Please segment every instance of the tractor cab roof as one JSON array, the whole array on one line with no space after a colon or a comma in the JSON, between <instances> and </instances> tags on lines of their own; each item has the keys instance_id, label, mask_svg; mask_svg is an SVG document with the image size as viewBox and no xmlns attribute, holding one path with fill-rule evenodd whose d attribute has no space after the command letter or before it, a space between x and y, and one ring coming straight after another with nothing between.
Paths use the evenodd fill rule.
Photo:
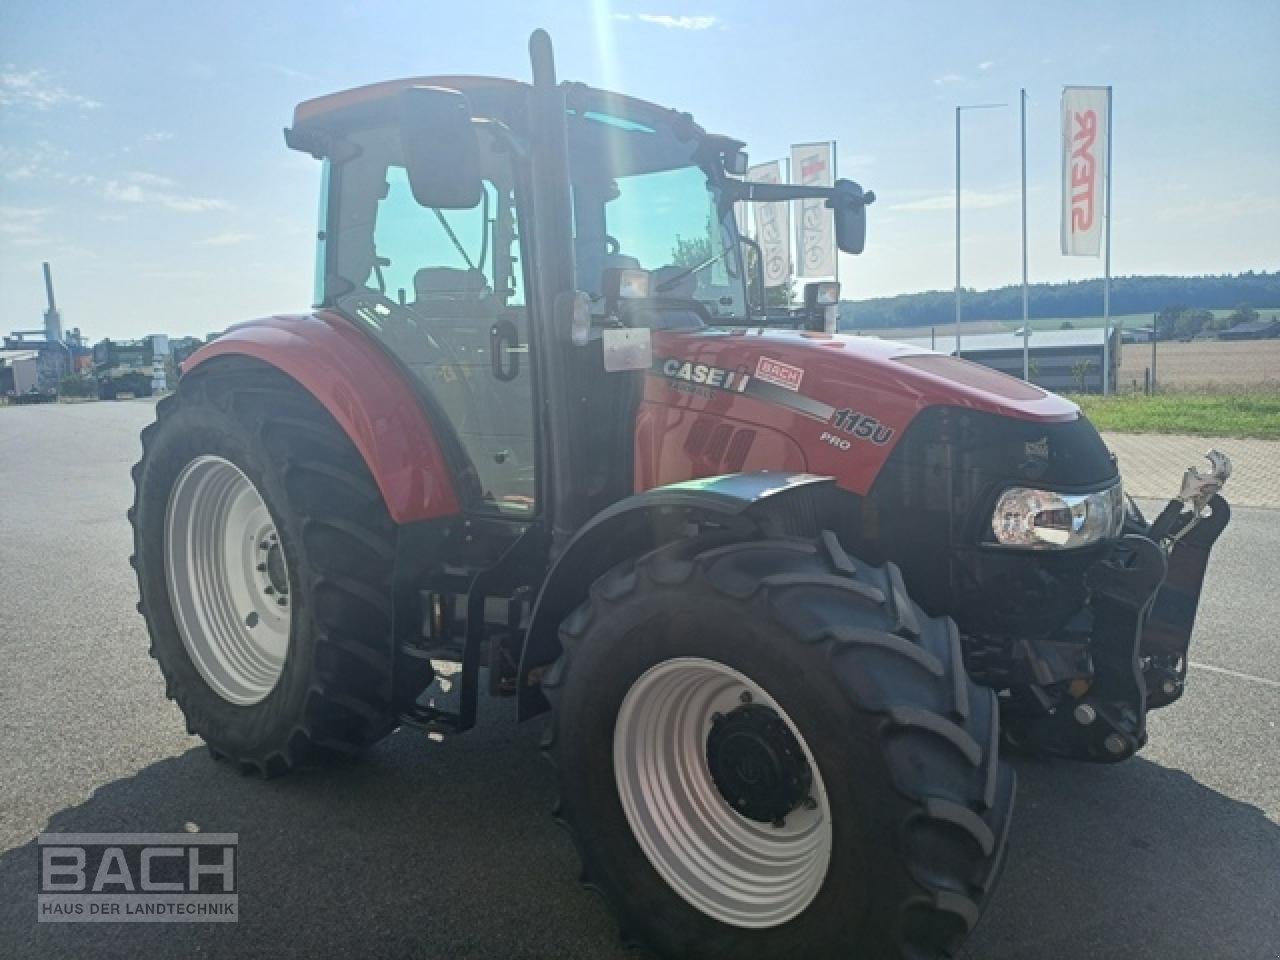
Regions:
<instances>
[{"instance_id":1,"label":"tractor cab roof","mask_svg":"<svg viewBox=\"0 0 1280 960\"><path fill-rule=\"evenodd\" d=\"M467 96L477 116L508 113L514 108L523 109L525 95L532 89L528 83L507 78L472 75L438 75L395 79L361 86L310 99L298 104L294 112L294 125L336 125L358 119L361 114L374 115L404 89L415 86L434 86L457 90ZM576 83L564 83L570 111L584 99L587 107L606 106L629 117L649 117L656 121L683 122L694 135L706 136L706 131L693 122L690 115L637 98Z\"/></svg>"},{"instance_id":2,"label":"tractor cab roof","mask_svg":"<svg viewBox=\"0 0 1280 960\"><path fill-rule=\"evenodd\" d=\"M514 100L530 87L526 83L505 78L464 75L442 75L402 78L364 85L306 100L296 106L294 113L294 126L317 125L338 125L355 120L362 114L376 113L378 107L392 100L401 91L412 86L434 86L458 90L466 95L476 108L500 100Z\"/></svg>"},{"instance_id":3,"label":"tractor cab roof","mask_svg":"<svg viewBox=\"0 0 1280 960\"><path fill-rule=\"evenodd\" d=\"M398 93L413 86L434 86L457 90L466 96L475 116L500 120L516 129L523 129L528 115L528 95L533 89L528 83L507 78L465 75L441 75L397 79L366 85L304 101L295 108L292 127L305 143L313 133L333 134L395 120ZM670 130L680 142L699 141L711 152L730 152L742 148L742 142L723 136L709 134L686 113L629 96L574 83L563 83L567 112L587 120L598 136ZM635 152L635 138L627 138L632 144L627 153ZM640 167L647 165L638 156L634 157Z\"/></svg>"}]
</instances>

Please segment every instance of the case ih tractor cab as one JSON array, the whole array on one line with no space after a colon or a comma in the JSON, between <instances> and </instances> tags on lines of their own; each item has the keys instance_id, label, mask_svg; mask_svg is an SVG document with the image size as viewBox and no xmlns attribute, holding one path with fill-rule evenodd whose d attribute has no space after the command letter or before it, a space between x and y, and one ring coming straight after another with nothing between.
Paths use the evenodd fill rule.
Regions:
<instances>
[{"instance_id":1,"label":"case ih tractor cab","mask_svg":"<svg viewBox=\"0 0 1280 960\"><path fill-rule=\"evenodd\" d=\"M734 219L736 204L822 196L833 209L841 250L861 251L868 195L846 180L830 188L747 184L741 142L704 132L687 114L555 78L548 36L532 37L533 84L478 77L434 77L377 84L301 103L285 140L324 163L315 312L244 322L198 352L144 434L132 517L141 605L169 693L216 756L263 775L370 746L406 722L443 732L472 727L481 695L512 697L521 720L552 711L546 748L558 771L561 817L577 842L587 880L606 894L627 933L665 955L687 957L928 957L950 954L976 921L999 871L1014 795L1014 774L997 758L1002 743L1071 758L1118 762L1144 745L1146 712L1179 698L1206 556L1227 520L1224 459L1207 476L1189 470L1179 497L1150 525L1125 500L1114 459L1075 405L1035 387L946 355L816 330L765 328Z\"/></svg>"}]
</instances>

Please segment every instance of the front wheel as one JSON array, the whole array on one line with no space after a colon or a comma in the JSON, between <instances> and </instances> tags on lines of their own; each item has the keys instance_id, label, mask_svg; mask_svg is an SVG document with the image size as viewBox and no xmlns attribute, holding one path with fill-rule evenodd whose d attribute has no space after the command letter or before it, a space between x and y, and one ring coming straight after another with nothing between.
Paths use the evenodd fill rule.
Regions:
<instances>
[{"instance_id":1,"label":"front wheel","mask_svg":"<svg viewBox=\"0 0 1280 960\"><path fill-rule=\"evenodd\" d=\"M993 693L967 680L954 623L927 617L908 599L895 567L874 568L847 556L832 533L815 540L766 540L717 545L696 539L669 546L605 574L562 628L563 655L542 681L555 710L548 747L560 775L560 815L577 842L586 882L602 890L620 917L625 935L647 942L663 955L698 958L919 958L949 955L973 927L998 874L1013 800L1014 776L998 762L998 713Z\"/></svg>"}]
</instances>

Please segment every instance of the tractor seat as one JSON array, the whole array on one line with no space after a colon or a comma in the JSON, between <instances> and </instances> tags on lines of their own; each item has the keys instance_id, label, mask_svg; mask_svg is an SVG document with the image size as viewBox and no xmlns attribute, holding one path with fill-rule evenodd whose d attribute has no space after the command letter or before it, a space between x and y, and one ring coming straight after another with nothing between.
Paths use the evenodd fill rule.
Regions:
<instances>
[{"instance_id":1,"label":"tractor seat","mask_svg":"<svg viewBox=\"0 0 1280 960\"><path fill-rule=\"evenodd\" d=\"M461 269L446 267L425 267L414 273L415 308L422 316L468 318L493 318L497 312L497 303L483 273L477 269Z\"/></svg>"}]
</instances>

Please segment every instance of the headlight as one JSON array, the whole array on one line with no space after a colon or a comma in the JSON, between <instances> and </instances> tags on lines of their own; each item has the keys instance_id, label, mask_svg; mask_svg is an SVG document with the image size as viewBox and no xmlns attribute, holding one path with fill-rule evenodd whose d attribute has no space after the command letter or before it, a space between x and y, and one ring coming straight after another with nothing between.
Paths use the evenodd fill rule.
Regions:
<instances>
[{"instance_id":1,"label":"headlight","mask_svg":"<svg viewBox=\"0 0 1280 960\"><path fill-rule=\"evenodd\" d=\"M998 543L1005 546L1035 549L1060 549L1086 546L1118 535L1123 528L1125 503L1121 483L1117 483L1105 490L1079 495L1020 487L1010 488L1001 495L996 505L992 522L992 530Z\"/></svg>"}]
</instances>

